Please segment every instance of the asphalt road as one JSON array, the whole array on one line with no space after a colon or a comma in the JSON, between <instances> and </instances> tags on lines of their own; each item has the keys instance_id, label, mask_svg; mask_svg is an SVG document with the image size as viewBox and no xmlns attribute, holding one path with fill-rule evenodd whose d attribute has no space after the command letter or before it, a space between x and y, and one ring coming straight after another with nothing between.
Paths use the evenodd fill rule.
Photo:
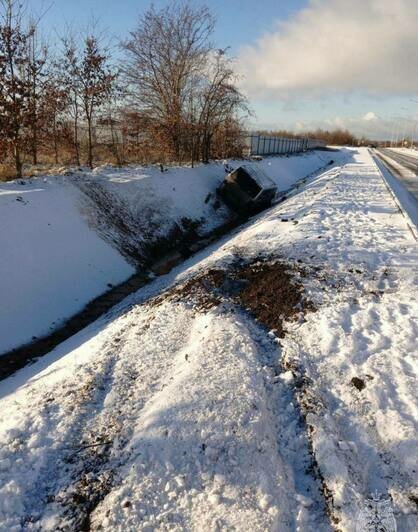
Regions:
<instances>
[{"instance_id":1,"label":"asphalt road","mask_svg":"<svg viewBox=\"0 0 418 532\"><path fill-rule=\"evenodd\" d=\"M391 170L398 180L401 181L408 190L415 198L418 202L418 152L417 157L411 156L396 152L390 149L383 148L376 151L395 161L399 164L411 171L411 175L404 175L400 174L395 167L391 167Z\"/></svg>"}]
</instances>

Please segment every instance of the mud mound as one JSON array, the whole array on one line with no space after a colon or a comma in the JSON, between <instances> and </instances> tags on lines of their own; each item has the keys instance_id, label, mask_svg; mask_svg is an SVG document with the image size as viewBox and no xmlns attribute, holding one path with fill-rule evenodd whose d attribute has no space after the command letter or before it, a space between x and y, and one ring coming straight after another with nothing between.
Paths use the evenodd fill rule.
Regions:
<instances>
[{"instance_id":1,"label":"mud mound","mask_svg":"<svg viewBox=\"0 0 418 532\"><path fill-rule=\"evenodd\" d=\"M191 303L197 311L206 311L223 303L238 305L248 311L253 318L270 330L273 330L278 337L282 338L285 333L284 322L298 318L301 313L315 310L314 305L304 296L304 288L300 281L301 267L281 262L268 262L256 260L244 265L239 265L227 270L211 269L190 279L183 284L174 286L168 293L158 297L155 301L156 305L167 298L178 301Z\"/></svg>"},{"instance_id":2,"label":"mud mound","mask_svg":"<svg viewBox=\"0 0 418 532\"><path fill-rule=\"evenodd\" d=\"M270 264L257 262L246 267L237 272L238 278L247 281L245 286L238 295L237 299L257 320L269 329L273 330L278 337L283 337L285 333L283 326L284 321L295 319L302 312L315 310L313 304L304 297L303 285L296 279L295 268L280 262Z\"/></svg>"},{"instance_id":3,"label":"mud mound","mask_svg":"<svg viewBox=\"0 0 418 532\"><path fill-rule=\"evenodd\" d=\"M211 269L202 274L188 280L185 284L175 287L169 295L170 299L177 301L191 300L198 311L205 311L217 306L222 302L224 294L221 288L225 281L226 277L226 271L215 269Z\"/></svg>"}]
</instances>

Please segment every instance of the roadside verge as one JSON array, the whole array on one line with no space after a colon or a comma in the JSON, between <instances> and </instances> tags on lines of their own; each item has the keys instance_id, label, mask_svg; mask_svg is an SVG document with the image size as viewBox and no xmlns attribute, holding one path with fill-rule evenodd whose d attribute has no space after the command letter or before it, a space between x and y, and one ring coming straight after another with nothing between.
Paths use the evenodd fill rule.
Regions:
<instances>
[{"instance_id":1,"label":"roadside verge","mask_svg":"<svg viewBox=\"0 0 418 532\"><path fill-rule=\"evenodd\" d=\"M392 173L385 157L372 152L371 154L381 175L384 182L392 196L399 209L405 218L408 226L415 240L418 241L418 203L410 193L396 178Z\"/></svg>"}]
</instances>

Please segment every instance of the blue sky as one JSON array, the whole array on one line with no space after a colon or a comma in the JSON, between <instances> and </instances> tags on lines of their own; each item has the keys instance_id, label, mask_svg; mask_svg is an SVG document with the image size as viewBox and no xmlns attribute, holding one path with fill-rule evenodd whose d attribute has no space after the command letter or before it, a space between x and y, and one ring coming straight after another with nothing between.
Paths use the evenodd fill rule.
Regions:
<instances>
[{"instance_id":1,"label":"blue sky","mask_svg":"<svg viewBox=\"0 0 418 532\"><path fill-rule=\"evenodd\" d=\"M217 18L215 39L222 47L231 46L232 52L236 53L241 45L247 44L275 26L277 20L285 20L308 2L304 0L262 0L258 2L254 0L211 0L206 3ZM30 7L37 13L45 13L43 20L44 26L58 29L68 23L85 23L92 15L98 18L103 26L110 29L117 36L123 36L129 29L133 27L139 14L147 9L153 3L157 8L169 4L168 0L156 0L152 2L144 0L29 0Z\"/></svg>"},{"instance_id":2,"label":"blue sky","mask_svg":"<svg viewBox=\"0 0 418 532\"><path fill-rule=\"evenodd\" d=\"M414 130L414 121L418 116L418 103L410 101L418 98L418 2L413 0L309 0L212 0L207 3L218 19L214 39L220 47L231 46L231 52L237 59L237 68L243 72L242 90L247 93L256 115L250 125L255 127L276 128L291 128L298 131L314 127L346 127L357 133L377 138L389 136L394 129ZM52 37L67 25L84 26L94 16L116 41L134 27L138 15L152 4L145 0L28 0L30 10L43 14L42 25ZM160 7L167 4L167 0L154 0L154 5Z\"/></svg>"}]
</instances>

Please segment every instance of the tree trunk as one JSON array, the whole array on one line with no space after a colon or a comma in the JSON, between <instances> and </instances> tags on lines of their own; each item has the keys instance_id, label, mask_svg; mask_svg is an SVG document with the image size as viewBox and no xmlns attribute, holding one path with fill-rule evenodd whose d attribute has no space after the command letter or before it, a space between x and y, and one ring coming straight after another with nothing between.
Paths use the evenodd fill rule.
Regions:
<instances>
[{"instance_id":1,"label":"tree trunk","mask_svg":"<svg viewBox=\"0 0 418 532\"><path fill-rule=\"evenodd\" d=\"M55 164L58 164L58 143L57 134L56 119L54 115L53 127L53 131L54 147Z\"/></svg>"},{"instance_id":2,"label":"tree trunk","mask_svg":"<svg viewBox=\"0 0 418 532\"><path fill-rule=\"evenodd\" d=\"M93 166L93 161L92 142L92 125L91 118L87 118L88 126L88 165L92 170Z\"/></svg>"},{"instance_id":3,"label":"tree trunk","mask_svg":"<svg viewBox=\"0 0 418 532\"><path fill-rule=\"evenodd\" d=\"M76 158L76 162L77 166L80 166L80 155L79 151L78 134L78 125L77 120L75 120L74 125L74 145Z\"/></svg>"},{"instance_id":4,"label":"tree trunk","mask_svg":"<svg viewBox=\"0 0 418 532\"><path fill-rule=\"evenodd\" d=\"M202 143L202 162L207 163L209 162L210 155L211 135L210 133L204 133Z\"/></svg>"},{"instance_id":5,"label":"tree trunk","mask_svg":"<svg viewBox=\"0 0 418 532\"><path fill-rule=\"evenodd\" d=\"M111 133L112 149L117 162L118 166L122 166L123 162L122 160L122 156L119 149L117 135L115 132L113 124L112 118L110 118L110 129Z\"/></svg>"},{"instance_id":6,"label":"tree trunk","mask_svg":"<svg viewBox=\"0 0 418 532\"><path fill-rule=\"evenodd\" d=\"M22 164L20 150L19 141L15 139L14 148L14 152L15 166L17 177L17 178L21 178L22 176Z\"/></svg>"},{"instance_id":7,"label":"tree trunk","mask_svg":"<svg viewBox=\"0 0 418 532\"><path fill-rule=\"evenodd\" d=\"M38 164L38 160L37 155L38 155L37 150L37 128L36 121L33 126L32 135L32 153L33 165L37 165Z\"/></svg>"},{"instance_id":8,"label":"tree trunk","mask_svg":"<svg viewBox=\"0 0 418 532\"><path fill-rule=\"evenodd\" d=\"M78 137L78 108L77 104L75 104L74 115L74 145L76 158L76 162L77 166L80 166L80 155Z\"/></svg>"}]
</instances>

